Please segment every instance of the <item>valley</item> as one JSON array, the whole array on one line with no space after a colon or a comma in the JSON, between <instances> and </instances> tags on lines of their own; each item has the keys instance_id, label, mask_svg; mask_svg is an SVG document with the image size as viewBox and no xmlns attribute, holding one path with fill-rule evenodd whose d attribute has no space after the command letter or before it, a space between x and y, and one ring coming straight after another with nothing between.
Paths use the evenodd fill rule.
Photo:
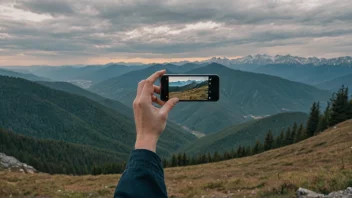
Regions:
<instances>
[{"instance_id":1,"label":"valley","mask_svg":"<svg viewBox=\"0 0 352 198\"><path fill-rule=\"evenodd\" d=\"M351 148L352 136L352 119L329 129L321 134L292 145L262 153L254 156L201 165L171 168L165 168L165 174L167 189L170 197L244 197L292 197L299 186L321 192L328 192L343 189L352 185L352 152ZM38 174L28 174L5 172L0 172L0 194L7 196L19 196L84 197L90 196L97 197L111 197L114 191L120 175L79 176Z\"/></svg>"}]
</instances>

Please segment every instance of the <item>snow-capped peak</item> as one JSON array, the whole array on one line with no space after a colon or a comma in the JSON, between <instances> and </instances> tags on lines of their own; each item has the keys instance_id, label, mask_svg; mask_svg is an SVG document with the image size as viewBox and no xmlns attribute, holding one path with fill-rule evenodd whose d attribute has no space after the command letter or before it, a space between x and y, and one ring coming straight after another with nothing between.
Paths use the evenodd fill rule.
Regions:
<instances>
[{"instance_id":1,"label":"snow-capped peak","mask_svg":"<svg viewBox=\"0 0 352 198\"><path fill-rule=\"evenodd\" d=\"M309 57L308 58L288 55L280 55L272 56L265 54L259 54L255 55L250 55L243 57L235 59L229 59L225 57L223 58L218 57L214 57L208 60L202 62L205 63L210 63L212 62L221 64L227 66L239 64L251 64L256 65L277 64L301 64L299 65L311 64L316 66L325 65L325 64L330 65L339 65L343 64L352 65L352 57L348 56L328 59L325 58Z\"/></svg>"}]
</instances>

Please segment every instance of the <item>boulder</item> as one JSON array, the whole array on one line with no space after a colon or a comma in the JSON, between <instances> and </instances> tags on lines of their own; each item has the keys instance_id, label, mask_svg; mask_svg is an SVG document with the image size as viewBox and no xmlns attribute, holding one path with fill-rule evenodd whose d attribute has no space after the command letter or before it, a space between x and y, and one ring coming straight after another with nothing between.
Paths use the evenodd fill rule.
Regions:
<instances>
[{"instance_id":1,"label":"boulder","mask_svg":"<svg viewBox=\"0 0 352 198\"><path fill-rule=\"evenodd\" d=\"M336 191L337 192L332 192L327 195L317 193L303 188L299 188L297 191L296 196L297 194L297 198L352 198L352 187L348 187L346 190Z\"/></svg>"},{"instance_id":2,"label":"boulder","mask_svg":"<svg viewBox=\"0 0 352 198\"><path fill-rule=\"evenodd\" d=\"M15 158L11 156L7 156L6 154L2 153L0 153L0 169L6 169L10 171L13 171L27 173L32 173L30 174L37 172L37 170L33 168L33 167L21 162Z\"/></svg>"},{"instance_id":3,"label":"boulder","mask_svg":"<svg viewBox=\"0 0 352 198\"><path fill-rule=\"evenodd\" d=\"M323 194L321 194L308 190L309 189L299 188L296 193L297 198L325 198L325 195Z\"/></svg>"}]
</instances>

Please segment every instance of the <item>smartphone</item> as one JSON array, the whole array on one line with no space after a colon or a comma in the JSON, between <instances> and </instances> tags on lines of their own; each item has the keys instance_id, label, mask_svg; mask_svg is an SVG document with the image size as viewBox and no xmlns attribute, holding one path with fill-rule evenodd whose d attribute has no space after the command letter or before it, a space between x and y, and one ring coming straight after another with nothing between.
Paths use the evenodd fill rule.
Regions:
<instances>
[{"instance_id":1,"label":"smartphone","mask_svg":"<svg viewBox=\"0 0 352 198\"><path fill-rule=\"evenodd\" d=\"M177 97L181 101L218 101L219 99L220 81L219 76L215 75L195 75L174 74L170 75L163 75L160 80L162 82L160 83L161 89L160 96L161 100L166 101L171 98Z\"/></svg>"}]
</instances>

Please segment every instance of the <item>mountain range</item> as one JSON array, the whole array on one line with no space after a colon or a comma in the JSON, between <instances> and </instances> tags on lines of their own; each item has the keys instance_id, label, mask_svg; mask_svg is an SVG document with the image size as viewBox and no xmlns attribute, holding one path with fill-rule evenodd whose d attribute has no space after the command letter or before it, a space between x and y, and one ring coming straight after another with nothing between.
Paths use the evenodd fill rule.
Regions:
<instances>
[{"instance_id":1,"label":"mountain range","mask_svg":"<svg viewBox=\"0 0 352 198\"><path fill-rule=\"evenodd\" d=\"M242 64L255 65L280 64L287 64L312 65L316 66L327 65L343 65L347 66L352 67L352 57L349 56L333 58L327 58L307 57L309 58L296 56L286 55L280 55L272 56L265 54L261 55L260 53L256 55L249 55L244 57L233 59L229 59L225 57L222 58L218 57L214 57L208 60L202 61L199 63L218 63L227 66L238 65Z\"/></svg>"},{"instance_id":2,"label":"mountain range","mask_svg":"<svg viewBox=\"0 0 352 198\"><path fill-rule=\"evenodd\" d=\"M187 74L216 74L220 76L221 82L226 82L221 84L220 99L218 103L205 103L199 102L191 103L181 103L177 105L170 115L170 119L193 130L209 133L215 132L225 127L251 119L251 117L261 117L287 111L308 111L313 101L320 101L323 105L332 94L328 91L324 91L308 85L287 80L277 77L261 74L234 70L216 63L213 63L185 72ZM130 105L133 100L138 82L158 70L163 69L167 69L167 73L172 74L172 70L179 67L171 64L163 65L159 64L139 70L128 73L115 78L112 78L92 86L89 90L105 97L119 101L126 105Z\"/></svg>"},{"instance_id":3,"label":"mountain range","mask_svg":"<svg viewBox=\"0 0 352 198\"><path fill-rule=\"evenodd\" d=\"M183 86L193 83L198 83L203 81L188 80L186 81L181 81L169 82L169 86L173 86L173 87L177 86L181 87L179 86Z\"/></svg>"}]
</instances>

